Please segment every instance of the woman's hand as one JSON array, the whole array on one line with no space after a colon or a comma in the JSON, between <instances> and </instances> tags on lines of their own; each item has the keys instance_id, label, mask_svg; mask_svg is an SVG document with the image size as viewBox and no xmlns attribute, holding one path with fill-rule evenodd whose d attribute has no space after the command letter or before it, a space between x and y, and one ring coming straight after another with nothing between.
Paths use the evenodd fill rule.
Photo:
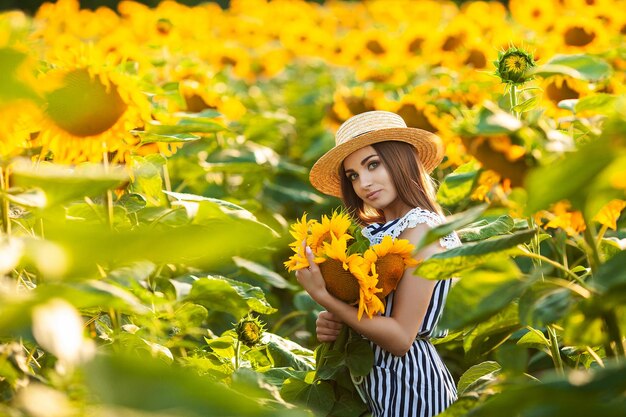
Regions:
<instances>
[{"instance_id":1,"label":"woman's hand","mask_svg":"<svg viewBox=\"0 0 626 417\"><path fill-rule=\"evenodd\" d=\"M337 337L339 333L343 326L343 324L336 316L331 313L327 311L322 311L319 315L316 321L316 329L317 339L321 342L333 342Z\"/></svg>"},{"instance_id":2,"label":"woman's hand","mask_svg":"<svg viewBox=\"0 0 626 417\"><path fill-rule=\"evenodd\" d=\"M309 246L305 246L306 242L302 242L305 247L305 251L310 267L296 271L296 278L306 292L320 305L324 306L324 299L330 295L327 290L325 282L318 266L314 261L314 256Z\"/></svg>"}]
</instances>

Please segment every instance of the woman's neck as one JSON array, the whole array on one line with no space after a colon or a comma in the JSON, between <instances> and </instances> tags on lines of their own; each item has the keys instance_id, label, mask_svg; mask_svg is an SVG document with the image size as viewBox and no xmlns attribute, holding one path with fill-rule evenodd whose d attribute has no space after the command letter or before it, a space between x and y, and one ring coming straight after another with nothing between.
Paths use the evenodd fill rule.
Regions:
<instances>
[{"instance_id":1,"label":"woman's neck","mask_svg":"<svg viewBox=\"0 0 626 417\"><path fill-rule=\"evenodd\" d=\"M398 199L397 201L384 208L383 211L385 217L385 221L389 221L403 217L407 213L413 208L407 205Z\"/></svg>"}]
</instances>

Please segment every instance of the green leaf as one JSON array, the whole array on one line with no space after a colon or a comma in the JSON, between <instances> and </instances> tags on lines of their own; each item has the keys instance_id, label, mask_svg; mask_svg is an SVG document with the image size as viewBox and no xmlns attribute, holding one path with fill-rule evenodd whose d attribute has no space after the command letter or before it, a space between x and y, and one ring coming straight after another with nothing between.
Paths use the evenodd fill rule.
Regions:
<instances>
[{"instance_id":1,"label":"green leaf","mask_svg":"<svg viewBox=\"0 0 626 417\"><path fill-rule=\"evenodd\" d=\"M542 377L542 383L531 382L515 384L491 397L484 403L472 411L472 416L481 417L498 417L511 415L511 410L515 410L515 415L523 416L544 417L598 416L609 417L618 417L623 416L626 405L626 400L622 394L626 389L626 365L612 362L610 366L586 371L569 372L562 376L551 374Z\"/></svg>"},{"instance_id":2,"label":"green leaf","mask_svg":"<svg viewBox=\"0 0 626 417\"><path fill-rule=\"evenodd\" d=\"M20 68L25 62L28 56L26 53L10 48L0 48L0 74L3 74L3 79L0 85L0 102L23 99L36 100L37 96L32 88L19 79L18 73ZM6 30L6 25L3 29Z\"/></svg>"},{"instance_id":3,"label":"green leaf","mask_svg":"<svg viewBox=\"0 0 626 417\"><path fill-rule=\"evenodd\" d=\"M592 111L603 114L608 114L614 112L618 103L617 96L603 93L599 93L584 97L578 100L574 108L576 112L588 111Z\"/></svg>"},{"instance_id":4,"label":"green leaf","mask_svg":"<svg viewBox=\"0 0 626 417\"><path fill-rule=\"evenodd\" d=\"M626 290L626 251L622 250L605 263L601 265L592 283L597 289L603 292L622 291Z\"/></svg>"},{"instance_id":5,"label":"green leaf","mask_svg":"<svg viewBox=\"0 0 626 417\"><path fill-rule=\"evenodd\" d=\"M429 230L416 245L416 251L438 239L451 233L457 229L474 221L485 211L488 205L482 204L471 208L463 212L457 213L447 218L445 223L437 226Z\"/></svg>"},{"instance_id":6,"label":"green leaf","mask_svg":"<svg viewBox=\"0 0 626 417\"><path fill-rule=\"evenodd\" d=\"M236 342L236 334L232 331L228 331L219 337L211 339L205 338L208 347L214 352L216 356L226 359L230 361L235 355L235 350L234 346Z\"/></svg>"},{"instance_id":7,"label":"green leaf","mask_svg":"<svg viewBox=\"0 0 626 417\"><path fill-rule=\"evenodd\" d=\"M276 288L294 289L298 287L292 284L280 275L279 274L260 264L250 260L239 257L233 257L233 260L237 266L249 272L262 279L262 281Z\"/></svg>"},{"instance_id":8,"label":"green leaf","mask_svg":"<svg viewBox=\"0 0 626 417\"><path fill-rule=\"evenodd\" d=\"M526 179L525 186L528 196L526 211L530 215L542 209L548 209L550 204L566 199L570 201L575 208L584 210L586 201L598 176L615 158L615 153L610 147L607 138L601 138L582 147L576 152L570 153L564 158L547 165L531 170Z\"/></svg>"},{"instance_id":9,"label":"green leaf","mask_svg":"<svg viewBox=\"0 0 626 417\"><path fill-rule=\"evenodd\" d=\"M551 283L549 278L544 281L535 282L521 297L519 303L519 315L521 323L529 326L541 328L557 322L568 314L570 307L575 301L570 290L564 288L558 287Z\"/></svg>"},{"instance_id":10,"label":"green leaf","mask_svg":"<svg viewBox=\"0 0 626 417\"><path fill-rule=\"evenodd\" d=\"M253 392L243 389L236 392L203 376L199 376L196 372L179 367L166 365L163 361L146 357L126 357L118 356L101 356L89 364L84 371L87 390L103 404L110 406L118 406L150 413L171 413L174 409L179 416L258 416L305 415L294 411L286 411L262 407L248 396Z\"/></svg>"},{"instance_id":11,"label":"green leaf","mask_svg":"<svg viewBox=\"0 0 626 417\"><path fill-rule=\"evenodd\" d=\"M58 274L65 276L76 276L92 274L97 271L96 264L107 264L120 265L135 261L150 261L154 263L181 263L206 267L224 265L224 257L241 256L249 252L263 249L273 238L266 228L241 220L226 219L202 225L189 225L172 228L163 226L159 228L144 227L116 232L104 225L94 224L66 225L46 224L46 241L41 242L55 245L64 254L62 259L59 254L52 258L48 250L32 253L38 258L49 263L53 261L58 263Z\"/></svg>"},{"instance_id":12,"label":"green leaf","mask_svg":"<svg viewBox=\"0 0 626 417\"><path fill-rule=\"evenodd\" d=\"M201 139L201 137L193 134L187 133L165 134L159 134L150 132L136 131L131 132L135 134L141 138L141 144L156 143L181 143L195 141Z\"/></svg>"},{"instance_id":13,"label":"green leaf","mask_svg":"<svg viewBox=\"0 0 626 417\"><path fill-rule=\"evenodd\" d=\"M149 133L168 136L180 134L207 133L216 133L221 131L228 130L225 127L217 123L211 121L191 120L181 120L177 125L170 125L152 124L147 127L146 133Z\"/></svg>"},{"instance_id":14,"label":"green leaf","mask_svg":"<svg viewBox=\"0 0 626 417\"><path fill-rule=\"evenodd\" d=\"M460 166L456 170L445 177L437 192L437 201L444 206L453 206L461 202L469 196L476 180L479 172L476 162L470 162Z\"/></svg>"},{"instance_id":15,"label":"green leaf","mask_svg":"<svg viewBox=\"0 0 626 417\"><path fill-rule=\"evenodd\" d=\"M461 240L465 242L483 240L497 235L501 235L511 231L514 227L514 219L507 215L503 215L493 221L478 225L464 228L457 231L458 234Z\"/></svg>"},{"instance_id":16,"label":"green leaf","mask_svg":"<svg viewBox=\"0 0 626 417\"><path fill-rule=\"evenodd\" d=\"M310 384L302 380L294 378L289 378L284 383L280 392L282 397L286 400L292 402L296 402L304 404L314 410L317 415L327 415L332 408L335 401L333 389L329 382L323 381L317 381Z\"/></svg>"},{"instance_id":17,"label":"green leaf","mask_svg":"<svg viewBox=\"0 0 626 417\"><path fill-rule=\"evenodd\" d=\"M295 370L302 371L312 371L314 368L314 356L312 351L301 346L294 342L290 341L272 333L265 332L262 340L267 346L268 352L273 362L273 367L288 367Z\"/></svg>"},{"instance_id":18,"label":"green leaf","mask_svg":"<svg viewBox=\"0 0 626 417\"><path fill-rule=\"evenodd\" d=\"M163 191L166 194L174 198L173 206L177 201L185 208L195 224L211 224L217 220L228 219L241 220L253 223L250 226L252 230L261 228L270 233L275 237L279 237L278 233L265 224L258 221L254 214L242 207L230 202L223 200L191 194Z\"/></svg>"},{"instance_id":19,"label":"green leaf","mask_svg":"<svg viewBox=\"0 0 626 417\"><path fill-rule=\"evenodd\" d=\"M520 244L528 242L535 235L536 231L535 229L517 232L510 235L496 237L475 243L471 243L440 253L434 255L420 264L416 269L414 274L429 279L447 279L466 269L473 268L490 259L495 257L499 257L505 253L510 255L517 252L516 246Z\"/></svg>"},{"instance_id":20,"label":"green leaf","mask_svg":"<svg viewBox=\"0 0 626 417\"><path fill-rule=\"evenodd\" d=\"M130 191L142 195L146 200L148 205L153 206L159 206L166 202L162 191L163 185L163 181L161 176L163 168L161 162L152 158L137 156L131 156L131 166L133 173L133 180L130 187Z\"/></svg>"},{"instance_id":21,"label":"green leaf","mask_svg":"<svg viewBox=\"0 0 626 417\"><path fill-rule=\"evenodd\" d=\"M142 195L135 193L124 193L117 203L125 208L127 213L135 213L146 207L147 203L146 199Z\"/></svg>"},{"instance_id":22,"label":"green leaf","mask_svg":"<svg viewBox=\"0 0 626 417\"><path fill-rule=\"evenodd\" d=\"M463 343L467 358L474 360L480 356L488 354L495 349L511 336L513 333L521 328L518 318L518 311L516 303L510 303L505 309L488 319L481 322L464 338Z\"/></svg>"},{"instance_id":23,"label":"green leaf","mask_svg":"<svg viewBox=\"0 0 626 417\"><path fill-rule=\"evenodd\" d=\"M456 401L451 404L448 408L441 413L436 416L441 417L463 417L468 416L471 411L477 407L480 400L478 398L471 396L460 396Z\"/></svg>"},{"instance_id":24,"label":"green leaf","mask_svg":"<svg viewBox=\"0 0 626 417\"><path fill-rule=\"evenodd\" d=\"M514 300L520 296L530 283L522 278L521 273L513 261L505 257L494 259L484 263L476 268L464 272L460 281L453 286L448 296L442 320L442 326L446 328L458 329L470 324L479 323L492 316L509 305Z\"/></svg>"},{"instance_id":25,"label":"green leaf","mask_svg":"<svg viewBox=\"0 0 626 417\"><path fill-rule=\"evenodd\" d=\"M513 111L520 113L526 112L536 108L539 101L539 97L538 96L534 96L518 104L511 109Z\"/></svg>"},{"instance_id":26,"label":"green leaf","mask_svg":"<svg viewBox=\"0 0 626 417\"><path fill-rule=\"evenodd\" d=\"M362 376L366 376L371 370L374 364L374 357L372 349L369 342L365 339L358 339L352 340L346 345L346 364L352 375L357 377Z\"/></svg>"},{"instance_id":27,"label":"green leaf","mask_svg":"<svg viewBox=\"0 0 626 417\"><path fill-rule=\"evenodd\" d=\"M550 341L546 338L544 334L538 330L534 328L530 327L528 332L526 333L518 340L517 345L522 347L539 349L546 351L550 349L551 345Z\"/></svg>"},{"instance_id":28,"label":"green leaf","mask_svg":"<svg viewBox=\"0 0 626 417\"><path fill-rule=\"evenodd\" d=\"M0 190L0 196L7 199L9 202L22 207L34 209L41 209L46 207L48 202L46 195L40 188L36 188L25 190L21 188L13 189L8 191Z\"/></svg>"},{"instance_id":29,"label":"green leaf","mask_svg":"<svg viewBox=\"0 0 626 417\"><path fill-rule=\"evenodd\" d=\"M564 55L559 54L547 61L544 65L538 66L532 69L531 73L545 77L557 74L563 75L582 80L589 81L597 81L608 78L612 73L611 66L603 59L599 57L584 54Z\"/></svg>"},{"instance_id":30,"label":"green leaf","mask_svg":"<svg viewBox=\"0 0 626 417\"><path fill-rule=\"evenodd\" d=\"M470 392L475 391L480 387L495 381L497 376L501 370L501 366L495 361L485 361L470 367L460 378L457 387L458 394L461 396Z\"/></svg>"},{"instance_id":31,"label":"green leaf","mask_svg":"<svg viewBox=\"0 0 626 417\"><path fill-rule=\"evenodd\" d=\"M517 118L509 113L504 111L493 104L486 103L480 110L478 115L478 119L475 126L475 131L471 133L478 135L487 135L510 134L515 132L520 129L523 125Z\"/></svg>"},{"instance_id":32,"label":"green leaf","mask_svg":"<svg viewBox=\"0 0 626 417\"><path fill-rule=\"evenodd\" d=\"M249 284L223 277L209 276L195 281L187 298L188 300L204 306L210 311L220 311L229 313L236 318L242 317L250 311L254 311L263 314L270 314L276 311L267 301L262 290Z\"/></svg>"},{"instance_id":33,"label":"green leaf","mask_svg":"<svg viewBox=\"0 0 626 417\"><path fill-rule=\"evenodd\" d=\"M80 199L86 196L92 196L103 195L107 190L117 187L129 179L127 174L121 167L111 167L107 170L100 164L85 163L72 167L48 163L40 163L35 166L30 161L18 160L12 166L12 172L11 179L14 186L26 189L40 189L45 195L45 207L49 207ZM40 207L43 201L37 193L36 205Z\"/></svg>"}]
</instances>

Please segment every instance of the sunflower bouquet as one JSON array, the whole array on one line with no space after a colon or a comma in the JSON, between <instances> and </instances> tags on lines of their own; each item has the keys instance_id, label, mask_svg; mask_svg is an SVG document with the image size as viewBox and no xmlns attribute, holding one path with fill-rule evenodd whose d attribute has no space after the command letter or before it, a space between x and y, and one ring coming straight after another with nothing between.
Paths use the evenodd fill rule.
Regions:
<instances>
[{"instance_id":1,"label":"sunflower bouquet","mask_svg":"<svg viewBox=\"0 0 626 417\"><path fill-rule=\"evenodd\" d=\"M384 313L385 306L384 301L386 296L396 288L406 268L419 264L411 255L415 247L407 239L394 239L386 235L380 244L371 245L360 237L358 226L353 223L349 215L340 211L335 211L330 217L323 215L320 222L314 219L308 220L306 214L291 226L290 234L296 239L289 245L294 253L284 264L290 272L309 267L309 262L304 252L303 241L310 247L314 255L314 261L319 267L324 278L327 290L334 296L349 304L358 305L358 318L361 319L364 312L369 318L378 313Z\"/></svg>"}]
</instances>

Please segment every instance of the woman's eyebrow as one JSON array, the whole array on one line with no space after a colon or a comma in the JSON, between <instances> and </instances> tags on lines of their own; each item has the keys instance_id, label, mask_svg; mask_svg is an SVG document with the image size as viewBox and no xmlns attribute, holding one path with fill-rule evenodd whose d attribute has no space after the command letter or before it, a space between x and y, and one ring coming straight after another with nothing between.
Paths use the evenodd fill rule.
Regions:
<instances>
[{"instance_id":1,"label":"woman's eyebrow","mask_svg":"<svg viewBox=\"0 0 626 417\"><path fill-rule=\"evenodd\" d=\"M373 155L370 155L366 157L362 160L360 164L363 166L364 165L365 165L368 160L379 155L375 154L371 154Z\"/></svg>"}]
</instances>

